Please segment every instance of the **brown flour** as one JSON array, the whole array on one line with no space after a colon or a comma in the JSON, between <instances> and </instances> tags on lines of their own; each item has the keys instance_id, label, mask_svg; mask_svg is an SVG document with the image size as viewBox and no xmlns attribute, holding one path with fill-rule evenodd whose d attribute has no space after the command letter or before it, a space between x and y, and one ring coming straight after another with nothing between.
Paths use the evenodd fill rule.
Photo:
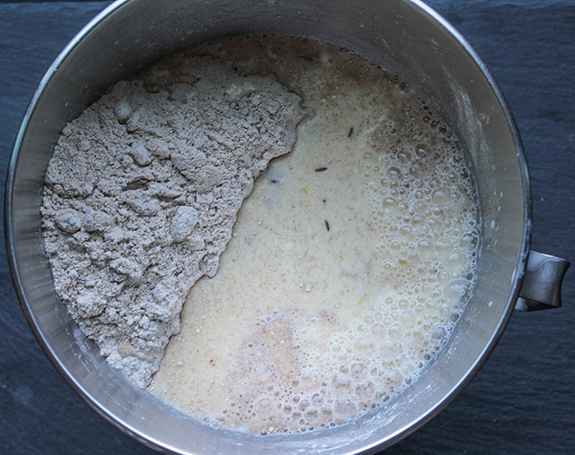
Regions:
<instances>
[{"instance_id":1,"label":"brown flour","mask_svg":"<svg viewBox=\"0 0 575 455\"><path fill-rule=\"evenodd\" d=\"M297 124L309 113L299 106L301 99L271 77L239 76L220 62L199 58L187 62L179 70L180 82L154 85L163 75L151 71L146 84L141 80L118 83L111 91L64 128L48 168L42 210L46 250L51 263L56 291L86 335L95 341L110 364L141 387L147 386L158 367L169 337L180 330L179 314L190 287L203 275L215 276L219 258L231 236L238 211L244 199L251 193L255 178L265 169L272 158L288 153L295 143Z\"/></svg>"}]
</instances>

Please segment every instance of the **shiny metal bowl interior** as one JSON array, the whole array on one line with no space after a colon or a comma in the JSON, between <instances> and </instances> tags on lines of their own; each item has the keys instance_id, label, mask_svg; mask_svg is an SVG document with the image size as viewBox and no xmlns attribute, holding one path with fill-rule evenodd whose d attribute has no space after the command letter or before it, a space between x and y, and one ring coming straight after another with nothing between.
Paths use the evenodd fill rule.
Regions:
<instances>
[{"instance_id":1,"label":"shiny metal bowl interior","mask_svg":"<svg viewBox=\"0 0 575 455\"><path fill-rule=\"evenodd\" d=\"M107 420L145 444L167 453L220 454L356 453L376 451L388 446L420 427L448 403L472 378L496 344L511 314L521 284L530 236L530 195L526 168L519 137L506 105L486 69L460 35L431 9L418 1L394 0L321 1L317 0L215 0L208 2L181 0L159 2L152 0L118 1L98 16L70 43L46 74L28 109L18 135L8 175L6 207L7 244L14 280L26 316L43 350L73 389ZM350 424L320 432L259 437L204 427L135 387L109 367L93 344L84 337L56 296L41 237L40 208L45 172L55 143L64 125L102 95L108 86L137 72L162 56L212 38L248 33L299 35L329 41L362 54L407 79L420 93L424 94L459 135L473 168L480 199L482 234L478 281L466 310L444 351L427 366L421 378L392 402Z\"/></svg>"}]
</instances>

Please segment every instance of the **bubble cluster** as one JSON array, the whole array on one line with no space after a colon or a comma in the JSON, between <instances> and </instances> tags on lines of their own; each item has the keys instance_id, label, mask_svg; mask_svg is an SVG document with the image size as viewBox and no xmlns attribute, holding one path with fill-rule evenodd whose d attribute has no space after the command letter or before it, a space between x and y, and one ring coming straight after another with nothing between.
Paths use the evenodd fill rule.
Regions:
<instances>
[{"instance_id":1,"label":"bubble cluster","mask_svg":"<svg viewBox=\"0 0 575 455\"><path fill-rule=\"evenodd\" d=\"M372 131L370 145L376 153L364 152L362 164L373 221L379 233L378 254L379 272L382 282L393 283L410 303L410 311L415 312L418 306L424 308L446 305L445 310L438 313L419 310L422 320L445 321L456 314L463 296L473 283L479 237L477 206L474 199L474 187L462 153L457 147L453 135L445 125L440 123L426 105L412 94L405 99L395 119L381 121Z\"/></svg>"}]
</instances>

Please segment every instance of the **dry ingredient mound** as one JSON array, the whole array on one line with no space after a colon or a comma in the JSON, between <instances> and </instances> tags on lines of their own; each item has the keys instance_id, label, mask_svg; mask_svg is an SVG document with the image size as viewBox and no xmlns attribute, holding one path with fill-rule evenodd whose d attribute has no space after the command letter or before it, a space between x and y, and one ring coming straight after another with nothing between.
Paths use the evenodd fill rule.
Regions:
<instances>
[{"instance_id":1,"label":"dry ingredient mound","mask_svg":"<svg viewBox=\"0 0 575 455\"><path fill-rule=\"evenodd\" d=\"M170 336L180 331L179 315L189 289L203 274L213 278L217 270L219 257L232 235L232 229L242 202L252 191L255 178L266 169L271 159L290 152L296 140L296 126L310 112L300 106L301 99L270 76L242 76L234 73L227 64L205 58L185 61L178 70L178 80L162 81L162 72L152 70L143 79L120 83L64 128L48 167L42 210L45 244L52 269L56 291L86 335L95 341L110 364L141 387L146 387L159 365Z\"/></svg>"}]
</instances>

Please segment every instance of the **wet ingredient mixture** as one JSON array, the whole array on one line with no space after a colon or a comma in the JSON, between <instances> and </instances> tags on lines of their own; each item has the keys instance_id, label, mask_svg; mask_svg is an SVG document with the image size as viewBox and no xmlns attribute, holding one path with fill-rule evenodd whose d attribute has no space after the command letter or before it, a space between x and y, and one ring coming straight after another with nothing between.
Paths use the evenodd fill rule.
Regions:
<instances>
[{"instance_id":1,"label":"wet ingredient mixture","mask_svg":"<svg viewBox=\"0 0 575 455\"><path fill-rule=\"evenodd\" d=\"M208 55L233 63L235 69L244 74L275 74L279 81L300 95L315 116L299 125L297 143L292 153L274 160L240 210L232 238L222 256L217 275L200 279L191 290L183 310L180 333L171 340L149 390L159 397L210 425L262 434L305 431L341 424L385 403L414 382L427 362L446 343L475 279L478 232L475 196L469 170L450 130L408 86L362 58L334 47L299 38L251 38L224 40L166 60L160 66L169 80L189 56Z\"/></svg>"}]
</instances>

